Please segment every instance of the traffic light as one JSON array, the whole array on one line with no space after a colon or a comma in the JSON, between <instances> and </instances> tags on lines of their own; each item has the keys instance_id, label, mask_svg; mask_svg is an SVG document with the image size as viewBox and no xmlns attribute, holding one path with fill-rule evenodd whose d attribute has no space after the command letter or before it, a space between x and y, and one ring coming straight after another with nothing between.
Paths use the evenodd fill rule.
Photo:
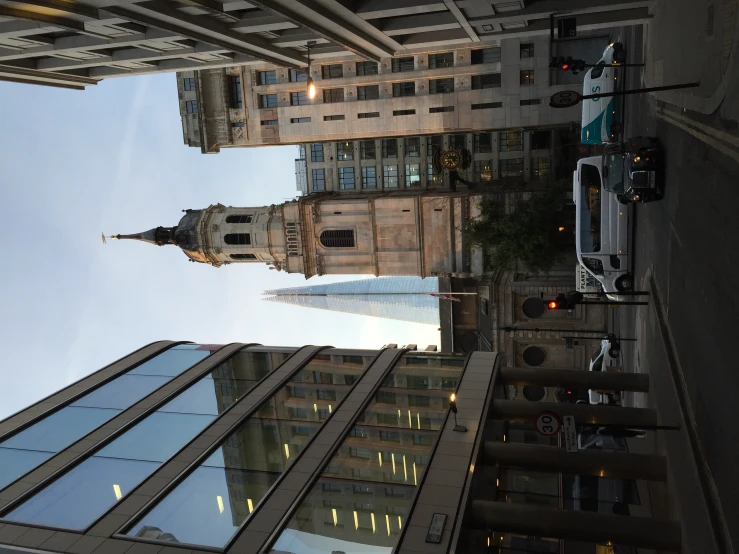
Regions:
<instances>
[{"instance_id":1,"label":"traffic light","mask_svg":"<svg viewBox=\"0 0 739 554\"><path fill-rule=\"evenodd\" d=\"M584 295L580 292L575 291L565 294L560 292L555 299L547 302L547 308L551 310L560 309L573 310L577 304L583 301Z\"/></svg>"},{"instance_id":2,"label":"traffic light","mask_svg":"<svg viewBox=\"0 0 739 554\"><path fill-rule=\"evenodd\" d=\"M569 55L560 66L561 70L567 71L571 67L573 62L573 58Z\"/></svg>"},{"instance_id":3,"label":"traffic light","mask_svg":"<svg viewBox=\"0 0 739 554\"><path fill-rule=\"evenodd\" d=\"M566 297L563 293L559 293L554 300L548 302L547 306L550 310L561 309L568 309Z\"/></svg>"},{"instance_id":4,"label":"traffic light","mask_svg":"<svg viewBox=\"0 0 739 554\"><path fill-rule=\"evenodd\" d=\"M586 64L584 60L580 59L574 59L576 60L572 60L569 67L573 74L577 74L580 72L585 70L585 68Z\"/></svg>"}]
</instances>

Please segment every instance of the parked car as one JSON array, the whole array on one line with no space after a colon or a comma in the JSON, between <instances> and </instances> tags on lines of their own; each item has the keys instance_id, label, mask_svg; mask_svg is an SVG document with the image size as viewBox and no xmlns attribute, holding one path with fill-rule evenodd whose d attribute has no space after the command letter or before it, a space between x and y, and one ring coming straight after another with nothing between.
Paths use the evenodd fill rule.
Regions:
<instances>
[{"instance_id":1,"label":"parked car","mask_svg":"<svg viewBox=\"0 0 739 554\"><path fill-rule=\"evenodd\" d=\"M610 144L605 147L603 154L603 181L604 187L607 191L615 194L618 201L623 204L627 204L631 202L649 202L664 198L663 151L657 139L653 137L633 137L621 142Z\"/></svg>"},{"instance_id":2,"label":"parked car","mask_svg":"<svg viewBox=\"0 0 739 554\"><path fill-rule=\"evenodd\" d=\"M621 371L622 366L621 359L621 346L614 336L610 335L601 341L601 348L593 356L590 361L589 367L589 371ZM590 404L598 404L619 405L621 401L621 391L596 389L589 389L588 394Z\"/></svg>"},{"instance_id":3,"label":"parked car","mask_svg":"<svg viewBox=\"0 0 739 554\"><path fill-rule=\"evenodd\" d=\"M596 145L618 140L623 130L622 111L622 100L617 97L610 96L582 100L581 143ZM618 81L617 73L623 70L618 67L612 67L612 64L624 63L626 59L626 51L622 43L609 44L598 63L585 74L583 86L583 95L615 92Z\"/></svg>"}]
</instances>

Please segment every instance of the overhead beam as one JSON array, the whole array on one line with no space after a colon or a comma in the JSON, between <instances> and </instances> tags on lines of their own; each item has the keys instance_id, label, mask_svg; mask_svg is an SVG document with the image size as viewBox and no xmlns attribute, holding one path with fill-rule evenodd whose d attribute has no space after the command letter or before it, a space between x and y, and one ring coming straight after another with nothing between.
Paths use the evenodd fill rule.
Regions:
<instances>
[{"instance_id":1,"label":"overhead beam","mask_svg":"<svg viewBox=\"0 0 739 554\"><path fill-rule=\"evenodd\" d=\"M459 8L454 0L444 0L445 4L451 13L454 15L461 26L465 31L472 42L479 42L480 39L470 24L465 16Z\"/></svg>"},{"instance_id":2,"label":"overhead beam","mask_svg":"<svg viewBox=\"0 0 739 554\"><path fill-rule=\"evenodd\" d=\"M552 15L561 12L561 0L541 0L520 10L502 12L498 15L470 18L469 23L473 25L513 22L535 19L547 19ZM619 0L615 2L611 0L568 0L567 15L581 15L637 8L647 8L654 2L650 0Z\"/></svg>"},{"instance_id":3,"label":"overhead beam","mask_svg":"<svg viewBox=\"0 0 739 554\"><path fill-rule=\"evenodd\" d=\"M372 0L364 3L357 11L357 15L363 19L367 20L383 18L392 18L405 16L427 14L432 12L447 11L447 7L442 0Z\"/></svg>"},{"instance_id":4,"label":"overhead beam","mask_svg":"<svg viewBox=\"0 0 739 554\"><path fill-rule=\"evenodd\" d=\"M298 26L282 17L273 15L269 13L265 13L262 15L250 16L248 14L237 22L229 26L230 29L235 30L239 32L246 33L269 32L297 28Z\"/></svg>"},{"instance_id":5,"label":"overhead beam","mask_svg":"<svg viewBox=\"0 0 739 554\"><path fill-rule=\"evenodd\" d=\"M43 71L4 64L0 64L0 80L4 80L68 88L77 88L82 89L86 86L91 85L96 85L98 80L90 78Z\"/></svg>"},{"instance_id":6,"label":"overhead beam","mask_svg":"<svg viewBox=\"0 0 739 554\"><path fill-rule=\"evenodd\" d=\"M459 28L460 25L455 16L449 11L439 12L377 20L373 21L374 26L389 36L405 35L414 33L433 32Z\"/></svg>"}]
</instances>

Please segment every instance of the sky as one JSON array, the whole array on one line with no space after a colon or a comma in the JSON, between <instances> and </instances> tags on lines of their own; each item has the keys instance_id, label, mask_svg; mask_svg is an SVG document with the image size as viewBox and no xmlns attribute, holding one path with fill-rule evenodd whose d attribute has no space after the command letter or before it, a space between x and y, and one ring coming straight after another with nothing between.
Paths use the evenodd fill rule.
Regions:
<instances>
[{"instance_id":1,"label":"sky","mask_svg":"<svg viewBox=\"0 0 739 554\"><path fill-rule=\"evenodd\" d=\"M183 144L174 73L107 80L81 91L0 82L0 204L3 210L3 251L0 278L0 420L145 345L158 340L186 340L205 343L253 342L278 346L327 345L346 347L378 348L387 343L439 344L438 327L305 308L261 301L262 290L368 277L364 276L314 277L307 281L302 275L274 271L261 264L232 265L219 268L193 263L175 246L158 247L133 241L102 243L101 234L137 233L159 226L176 225L183 209L201 209L216 203L243 207L276 204L295 197L294 146L223 150L218 155L205 155Z\"/></svg>"}]
</instances>

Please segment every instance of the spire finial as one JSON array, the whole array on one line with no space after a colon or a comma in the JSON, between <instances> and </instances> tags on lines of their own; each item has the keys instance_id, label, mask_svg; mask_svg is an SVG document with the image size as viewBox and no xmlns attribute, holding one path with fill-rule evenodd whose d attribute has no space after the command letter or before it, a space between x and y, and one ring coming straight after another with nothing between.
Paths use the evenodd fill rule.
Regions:
<instances>
[{"instance_id":1,"label":"spire finial","mask_svg":"<svg viewBox=\"0 0 739 554\"><path fill-rule=\"evenodd\" d=\"M106 236L103 232L102 234L102 240L103 244L106 244L106 239L118 239L119 237L115 235Z\"/></svg>"}]
</instances>

